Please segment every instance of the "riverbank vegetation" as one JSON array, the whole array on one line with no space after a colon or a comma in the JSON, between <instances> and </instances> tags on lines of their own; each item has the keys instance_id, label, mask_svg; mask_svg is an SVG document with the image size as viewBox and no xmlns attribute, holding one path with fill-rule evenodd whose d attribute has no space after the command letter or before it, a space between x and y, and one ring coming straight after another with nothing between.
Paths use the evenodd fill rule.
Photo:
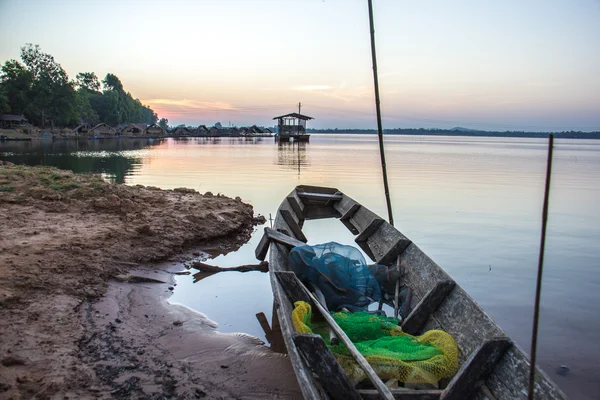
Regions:
<instances>
[{"instance_id":1,"label":"riverbank vegetation","mask_svg":"<svg viewBox=\"0 0 600 400\"><path fill-rule=\"evenodd\" d=\"M139 123L154 124L158 118L156 113L149 107L144 105L125 90L122 83L116 75L108 73L101 82L94 72L77 73L75 80L70 79L67 73L52 55L43 52L39 46L28 43L21 48L21 60L8 60L2 66L0 72L0 113L22 115L32 124L39 127L74 127L83 123L92 126L102 122L112 126L123 123Z\"/></svg>"}]
</instances>

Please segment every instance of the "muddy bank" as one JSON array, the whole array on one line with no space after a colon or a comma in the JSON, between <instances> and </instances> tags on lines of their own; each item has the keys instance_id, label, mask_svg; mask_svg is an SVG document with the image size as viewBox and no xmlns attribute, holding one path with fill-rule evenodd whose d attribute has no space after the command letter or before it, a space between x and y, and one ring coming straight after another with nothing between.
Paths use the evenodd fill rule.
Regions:
<instances>
[{"instance_id":1,"label":"muddy bank","mask_svg":"<svg viewBox=\"0 0 600 400\"><path fill-rule=\"evenodd\" d=\"M168 284L133 283L114 280L115 276L128 273L133 268L163 260L193 245L217 241L225 250L234 248L248 239L255 221L252 207L242 201L186 189L165 191L150 187L131 187L106 183L97 175L81 175L55 169L0 165L0 174L0 394L2 398L98 397L102 398L223 397L275 397L293 395L294 390L266 367L272 360L257 368L251 366L263 359L262 352L269 351L246 338L217 334L202 316L184 308L169 306L158 293L166 294ZM286 376L285 357L275 356L273 363ZM258 370L243 381L243 371ZM168 273L159 280L168 281Z\"/></svg>"}]
</instances>

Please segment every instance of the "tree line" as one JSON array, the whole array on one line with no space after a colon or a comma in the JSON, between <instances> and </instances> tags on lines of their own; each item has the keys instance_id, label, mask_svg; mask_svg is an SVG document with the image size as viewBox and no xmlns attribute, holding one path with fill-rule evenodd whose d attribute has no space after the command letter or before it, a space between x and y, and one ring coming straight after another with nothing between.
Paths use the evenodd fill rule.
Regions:
<instances>
[{"instance_id":1,"label":"tree line","mask_svg":"<svg viewBox=\"0 0 600 400\"><path fill-rule=\"evenodd\" d=\"M124 90L123 85L117 76L109 72L101 82L94 72L77 73L75 80L71 80L65 70L55 61L53 56L43 52L39 46L28 43L21 48L21 62L13 59L5 62L0 69L0 113L24 115L31 124L41 127L73 127L82 123L93 125L103 122L112 126L122 123L155 123L159 117L153 110Z\"/></svg>"},{"instance_id":2,"label":"tree line","mask_svg":"<svg viewBox=\"0 0 600 400\"><path fill-rule=\"evenodd\" d=\"M420 135L443 136L468 136L491 137L513 137L536 138L544 138L548 137L548 132L503 131L464 130L460 129L414 128L395 128L393 129L383 129L383 134L392 135ZM377 129L347 129L343 128L321 129L310 128L305 130L308 133L345 134L377 134ZM553 133L555 138L584 139L600 139L600 131L587 132L577 131L563 131Z\"/></svg>"}]
</instances>

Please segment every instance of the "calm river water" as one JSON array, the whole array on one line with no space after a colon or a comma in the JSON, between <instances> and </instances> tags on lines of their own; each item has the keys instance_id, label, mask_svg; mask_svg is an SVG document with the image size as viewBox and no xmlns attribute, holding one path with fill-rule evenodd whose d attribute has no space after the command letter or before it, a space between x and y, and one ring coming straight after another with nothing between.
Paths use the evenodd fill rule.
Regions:
<instances>
[{"instance_id":1,"label":"calm river water","mask_svg":"<svg viewBox=\"0 0 600 400\"><path fill-rule=\"evenodd\" d=\"M396 226L448 272L523 348L528 349L531 332L547 145L545 140L534 139L410 136L387 136L385 140L390 188ZM117 182L158 186L165 189L183 187L240 197L254 206L257 214L274 215L281 200L299 183L336 187L382 216L387 216L376 135L312 135L310 144L277 144L268 138L246 140L237 138L144 140L13 142L0 144L0 158L17 163L54 165L79 171L96 171ZM600 347L599 343L600 317L596 303L600 302L600 255L597 249L600 239L600 141L556 140L555 147L542 297L538 355L540 364L571 398L596 399L600 397ZM269 281L265 273L219 273L193 284L190 277L180 277L172 301L194 308L218 323L222 332L245 332L264 339L264 335L254 315L261 311L271 318L272 299ZM333 241L353 245L353 237L338 221L308 221L305 230L311 244ZM254 249L262 233L261 226L252 239L237 252L211 260L212 265L227 266L254 263ZM568 372L559 369L562 364L568 367Z\"/></svg>"}]
</instances>

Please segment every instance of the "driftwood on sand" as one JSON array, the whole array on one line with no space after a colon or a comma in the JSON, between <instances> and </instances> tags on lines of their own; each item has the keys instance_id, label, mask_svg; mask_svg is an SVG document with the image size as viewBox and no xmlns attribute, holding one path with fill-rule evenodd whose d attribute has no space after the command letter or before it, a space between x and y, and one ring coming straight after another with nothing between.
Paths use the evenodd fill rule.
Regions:
<instances>
[{"instance_id":1,"label":"driftwood on sand","mask_svg":"<svg viewBox=\"0 0 600 400\"><path fill-rule=\"evenodd\" d=\"M268 272L269 268L269 265L267 261L263 261L258 264L251 264L225 268L206 264L202 262L194 262L189 265L189 267L199 270L200 272L193 274L194 279L194 283L200 280L219 272L231 271L244 272L255 271L264 272Z\"/></svg>"}]
</instances>

